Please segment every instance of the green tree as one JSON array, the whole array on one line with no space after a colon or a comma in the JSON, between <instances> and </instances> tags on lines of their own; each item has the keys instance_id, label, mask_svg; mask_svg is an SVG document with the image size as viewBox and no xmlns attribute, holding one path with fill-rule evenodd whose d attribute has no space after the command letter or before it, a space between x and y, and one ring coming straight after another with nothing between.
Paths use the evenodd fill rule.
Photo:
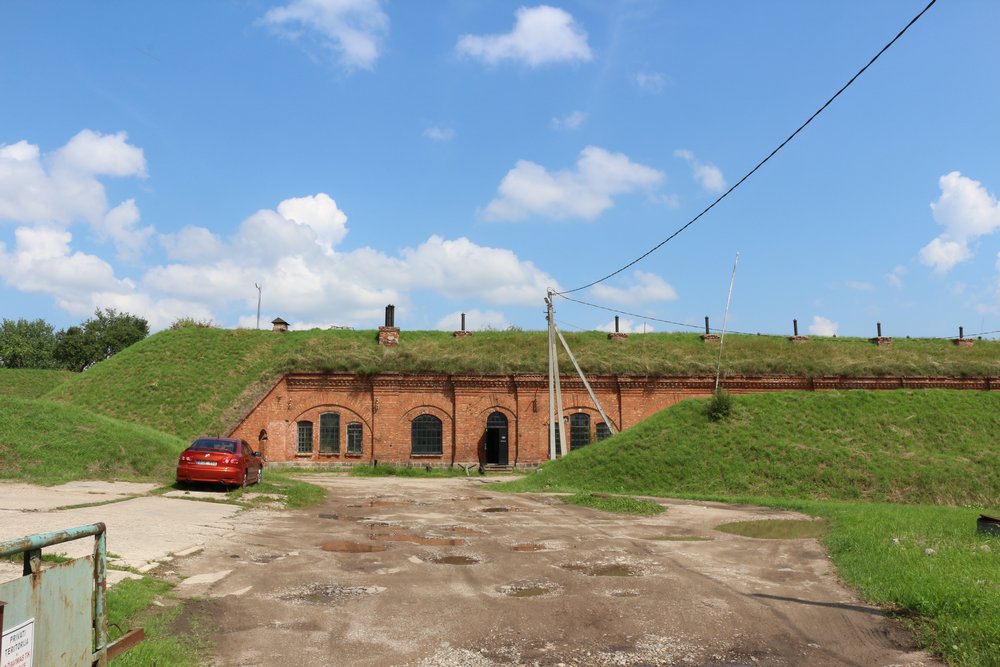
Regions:
<instances>
[{"instance_id":1,"label":"green tree","mask_svg":"<svg viewBox=\"0 0 1000 667\"><path fill-rule=\"evenodd\" d=\"M149 332L148 322L144 319L127 313L119 313L113 308L95 310L95 316L78 325L59 332L54 357L61 365L69 370L82 371L94 364L110 357L127 347L145 338Z\"/></svg>"},{"instance_id":2,"label":"green tree","mask_svg":"<svg viewBox=\"0 0 1000 667\"><path fill-rule=\"evenodd\" d=\"M53 327L42 319L31 321L20 319L16 321L4 318L0 326L0 366L11 368L49 368L55 365L53 354L56 341Z\"/></svg>"}]
</instances>

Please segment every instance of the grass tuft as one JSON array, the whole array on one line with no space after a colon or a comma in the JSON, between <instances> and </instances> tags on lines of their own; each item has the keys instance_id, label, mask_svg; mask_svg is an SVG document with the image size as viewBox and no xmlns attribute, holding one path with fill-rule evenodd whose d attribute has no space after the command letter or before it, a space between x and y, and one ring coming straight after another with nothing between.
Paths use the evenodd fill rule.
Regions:
<instances>
[{"instance_id":1,"label":"grass tuft","mask_svg":"<svg viewBox=\"0 0 1000 667\"><path fill-rule=\"evenodd\" d=\"M633 497L588 493L578 493L562 499L568 503L614 513L644 515L655 515L664 512L663 506L655 501L639 499Z\"/></svg>"}]
</instances>

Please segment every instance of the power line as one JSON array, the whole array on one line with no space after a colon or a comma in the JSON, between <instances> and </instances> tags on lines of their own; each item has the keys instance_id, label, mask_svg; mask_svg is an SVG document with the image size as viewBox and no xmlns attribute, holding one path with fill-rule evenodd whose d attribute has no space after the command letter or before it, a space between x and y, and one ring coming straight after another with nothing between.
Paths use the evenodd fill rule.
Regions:
<instances>
[{"instance_id":1,"label":"power line","mask_svg":"<svg viewBox=\"0 0 1000 667\"><path fill-rule=\"evenodd\" d=\"M647 257L672 240L700 219L724 199L765 164L807 126L850 86L935 4L937 0L932 0L915 16L845 84L790 135L738 181L693 218L662 241L638 257L608 275L576 288L553 294L563 295L580 291L601 283L633 266Z\"/></svg>"}]
</instances>

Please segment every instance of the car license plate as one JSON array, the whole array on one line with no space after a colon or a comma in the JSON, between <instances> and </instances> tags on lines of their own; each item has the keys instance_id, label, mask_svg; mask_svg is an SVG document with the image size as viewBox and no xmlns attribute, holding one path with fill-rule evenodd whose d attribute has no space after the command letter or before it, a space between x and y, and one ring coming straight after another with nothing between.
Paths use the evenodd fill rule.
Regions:
<instances>
[{"instance_id":1,"label":"car license plate","mask_svg":"<svg viewBox=\"0 0 1000 667\"><path fill-rule=\"evenodd\" d=\"M215 461L210 461L198 460L200 461L195 461L195 464L198 465L217 466L217 462Z\"/></svg>"}]
</instances>

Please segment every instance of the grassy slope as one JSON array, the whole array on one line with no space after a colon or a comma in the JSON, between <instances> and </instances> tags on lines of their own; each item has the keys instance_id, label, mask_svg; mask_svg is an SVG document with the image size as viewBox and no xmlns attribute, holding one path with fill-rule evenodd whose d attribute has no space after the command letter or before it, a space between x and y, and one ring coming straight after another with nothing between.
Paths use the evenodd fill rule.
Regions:
<instances>
[{"instance_id":1,"label":"grassy slope","mask_svg":"<svg viewBox=\"0 0 1000 667\"><path fill-rule=\"evenodd\" d=\"M703 416L705 401L684 401L607 441L590 445L526 480L525 486L539 490L566 488L666 495L705 494L946 504L1000 505L1000 450L993 444L1000 429L1000 394L934 390L886 392L777 393L739 396L734 401L734 416L728 421L711 423Z\"/></svg>"},{"instance_id":2,"label":"grassy slope","mask_svg":"<svg viewBox=\"0 0 1000 667\"><path fill-rule=\"evenodd\" d=\"M705 401L684 401L620 435L576 452L507 487L512 490L623 492L642 495L704 497L791 507L827 519L831 530L825 541L841 576L868 600L897 610L911 621L922 642L953 665L1000 665L1000 562L1000 539L975 534L975 520L980 512L1000 513L1000 455L994 443L1000 420L1000 396L981 392L916 391L746 395L735 398L732 421L711 424L704 415ZM893 500L896 504L851 501Z\"/></svg>"},{"instance_id":3,"label":"grassy slope","mask_svg":"<svg viewBox=\"0 0 1000 667\"><path fill-rule=\"evenodd\" d=\"M22 398L37 398L54 389L60 384L72 378L77 375L69 371L30 369L14 369L0 368L0 396L12 396Z\"/></svg>"},{"instance_id":4,"label":"grassy slope","mask_svg":"<svg viewBox=\"0 0 1000 667\"><path fill-rule=\"evenodd\" d=\"M35 399L23 399L0 396L0 478L43 484L56 484L79 479L111 479L168 481L172 479L175 458L184 447L184 441L149 428L108 418L77 407Z\"/></svg>"},{"instance_id":5,"label":"grassy slope","mask_svg":"<svg viewBox=\"0 0 1000 667\"><path fill-rule=\"evenodd\" d=\"M404 331L398 349L378 347L373 331L303 331L279 335L272 332L191 328L158 333L55 388L45 396L121 419L138 422L187 439L201 433L219 433L231 426L281 373L292 370L307 371L489 373L544 373L546 366L544 332L478 332L474 336L456 339L448 332ZM784 373L807 375L946 375L967 376L1000 375L1000 342L980 341L971 349L958 348L943 340L898 340L890 350L880 349L861 339L814 339L803 345L794 345L780 337L730 336L726 340L725 368L729 374ZM649 334L611 343L603 333L587 332L565 336L581 365L587 373L660 374L713 374L717 363L717 347L704 345L695 334Z\"/></svg>"}]
</instances>

